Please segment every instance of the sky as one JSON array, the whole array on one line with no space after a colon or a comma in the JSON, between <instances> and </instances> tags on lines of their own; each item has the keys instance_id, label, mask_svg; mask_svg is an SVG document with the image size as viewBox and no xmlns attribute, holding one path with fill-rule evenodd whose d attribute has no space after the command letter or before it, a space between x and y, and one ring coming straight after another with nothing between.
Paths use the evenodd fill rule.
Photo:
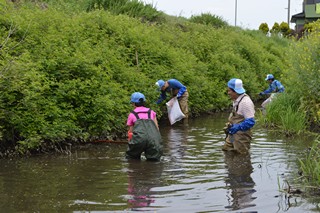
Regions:
<instances>
[{"instance_id":1,"label":"sky","mask_svg":"<svg viewBox=\"0 0 320 213\"><path fill-rule=\"evenodd\" d=\"M157 10L162 11L169 15L178 16L189 18L193 15L201 15L201 13L209 13L220 17L231 25L240 27L244 29L258 29L261 23L267 23L271 29L275 22L280 23L288 21L288 2L290 2L290 20L292 15L302 12L302 4L303 0L194 0L143 0L141 1L153 5ZM295 24L290 24L290 28L294 29ZM237 10L237 17L235 15ZM237 1L237 7L235 6Z\"/></svg>"}]
</instances>

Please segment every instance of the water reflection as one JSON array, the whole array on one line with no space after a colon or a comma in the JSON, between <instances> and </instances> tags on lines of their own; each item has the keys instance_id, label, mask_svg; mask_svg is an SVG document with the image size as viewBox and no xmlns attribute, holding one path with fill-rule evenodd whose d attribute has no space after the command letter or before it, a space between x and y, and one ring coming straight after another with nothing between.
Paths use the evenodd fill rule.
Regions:
<instances>
[{"instance_id":1,"label":"water reflection","mask_svg":"<svg viewBox=\"0 0 320 213\"><path fill-rule=\"evenodd\" d=\"M254 189L255 183L251 176L253 169L251 162L251 158L249 153L245 154L240 154L233 152L225 152L225 160L227 171L228 169L226 180L226 184L229 190L227 190L227 194L229 205L225 207L233 210L237 210L256 206L252 201L257 198L252 195L257 191Z\"/></svg>"},{"instance_id":2,"label":"water reflection","mask_svg":"<svg viewBox=\"0 0 320 213\"><path fill-rule=\"evenodd\" d=\"M164 143L164 156L160 162L136 161L127 161L124 157L127 146L111 144L92 145L75 150L70 156L46 156L15 160L0 159L0 212L130 212L134 211L147 212L228 212L275 212L282 213L309 212L318 210L319 197L309 201L301 197L290 197L283 195L278 186L285 188L284 182L293 183L297 166L297 157L305 155L304 151L308 145L308 138L284 138L278 135L273 135L265 129L261 129L257 126L254 133L250 155L237 155L222 152L221 147L224 135L222 131L226 116L220 114L196 119L190 119L187 127L181 123L171 126L167 125L160 128Z\"/></svg>"},{"instance_id":3,"label":"water reflection","mask_svg":"<svg viewBox=\"0 0 320 213\"><path fill-rule=\"evenodd\" d=\"M163 163L159 162L140 161L136 160L128 160L128 192L129 194L128 205L131 210L134 210L138 208L147 207L154 203L156 198L151 190L152 188L160 185L163 168Z\"/></svg>"},{"instance_id":4,"label":"water reflection","mask_svg":"<svg viewBox=\"0 0 320 213\"><path fill-rule=\"evenodd\" d=\"M171 160L175 160L176 161L183 158L184 157L186 153L187 143L187 136L188 130L183 125L182 127L170 128L167 132L167 140L168 152L170 155Z\"/></svg>"}]
</instances>

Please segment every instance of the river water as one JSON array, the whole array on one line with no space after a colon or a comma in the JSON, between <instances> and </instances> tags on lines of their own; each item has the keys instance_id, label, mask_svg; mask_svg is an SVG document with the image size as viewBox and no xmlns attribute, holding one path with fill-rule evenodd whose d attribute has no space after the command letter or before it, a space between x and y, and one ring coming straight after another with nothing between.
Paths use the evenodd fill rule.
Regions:
<instances>
[{"instance_id":1,"label":"river water","mask_svg":"<svg viewBox=\"0 0 320 213\"><path fill-rule=\"evenodd\" d=\"M127 161L124 157L127 145L113 144L103 144L89 145L72 149L70 155L45 155L28 158L11 160L5 159L0 159L0 212L129 212L133 211L150 212L249 212L269 213L280 212L320 212L318 205L320 199L307 197L303 195L289 195L286 191L289 183L291 189L298 174L297 160L305 155L306 149L311 143L312 139L303 137L299 138L287 138L258 127L253 128L253 138L250 155L236 155L220 151L225 136L222 130L228 114L217 114L189 120L187 124L182 122L171 126L167 124L160 127L164 143L164 156L160 162L134 161Z\"/></svg>"}]
</instances>

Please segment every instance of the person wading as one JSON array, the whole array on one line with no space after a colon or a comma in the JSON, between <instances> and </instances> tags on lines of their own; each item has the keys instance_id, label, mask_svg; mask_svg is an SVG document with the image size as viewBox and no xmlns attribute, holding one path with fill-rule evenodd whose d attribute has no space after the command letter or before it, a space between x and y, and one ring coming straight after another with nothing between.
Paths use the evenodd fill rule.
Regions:
<instances>
[{"instance_id":1,"label":"person wading","mask_svg":"<svg viewBox=\"0 0 320 213\"><path fill-rule=\"evenodd\" d=\"M127 126L129 127L128 134L128 149L126 152L126 159L140 159L143 152L147 160L155 161L159 161L163 153L162 148L162 139L159 131L158 124L155 112L149 108L145 108L145 97L141 92L136 92L131 95L131 99L130 101L134 107L134 110L130 112L127 121Z\"/></svg>"},{"instance_id":2,"label":"person wading","mask_svg":"<svg viewBox=\"0 0 320 213\"><path fill-rule=\"evenodd\" d=\"M224 129L226 134L225 143L222 148L222 150L227 151L235 151L239 153L247 153L250 148L250 144L252 137L251 128L255 125L255 121L254 117L255 113L254 105L250 97L245 93L245 89L243 87L242 80L234 78L227 83L228 89L227 87L227 92L229 96L233 102L233 108L228 120L229 121Z\"/></svg>"}]
</instances>

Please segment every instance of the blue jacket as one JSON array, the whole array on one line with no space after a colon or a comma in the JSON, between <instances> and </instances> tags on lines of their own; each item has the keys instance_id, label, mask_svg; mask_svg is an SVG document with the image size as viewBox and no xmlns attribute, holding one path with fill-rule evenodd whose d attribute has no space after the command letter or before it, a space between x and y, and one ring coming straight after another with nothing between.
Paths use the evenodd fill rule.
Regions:
<instances>
[{"instance_id":1,"label":"blue jacket","mask_svg":"<svg viewBox=\"0 0 320 213\"><path fill-rule=\"evenodd\" d=\"M157 102L157 104L161 103L161 102L167 98L167 97L166 93L170 93L174 90L178 90L177 97L178 99L184 94L187 89L184 85L177 80L175 79L171 79L167 81L169 85L166 89L165 91L161 91L161 93L159 98Z\"/></svg>"},{"instance_id":2,"label":"blue jacket","mask_svg":"<svg viewBox=\"0 0 320 213\"><path fill-rule=\"evenodd\" d=\"M284 87L278 80L275 80L270 84L268 89L262 92L262 94L269 94L273 92L280 93L284 92L285 88Z\"/></svg>"}]
</instances>

